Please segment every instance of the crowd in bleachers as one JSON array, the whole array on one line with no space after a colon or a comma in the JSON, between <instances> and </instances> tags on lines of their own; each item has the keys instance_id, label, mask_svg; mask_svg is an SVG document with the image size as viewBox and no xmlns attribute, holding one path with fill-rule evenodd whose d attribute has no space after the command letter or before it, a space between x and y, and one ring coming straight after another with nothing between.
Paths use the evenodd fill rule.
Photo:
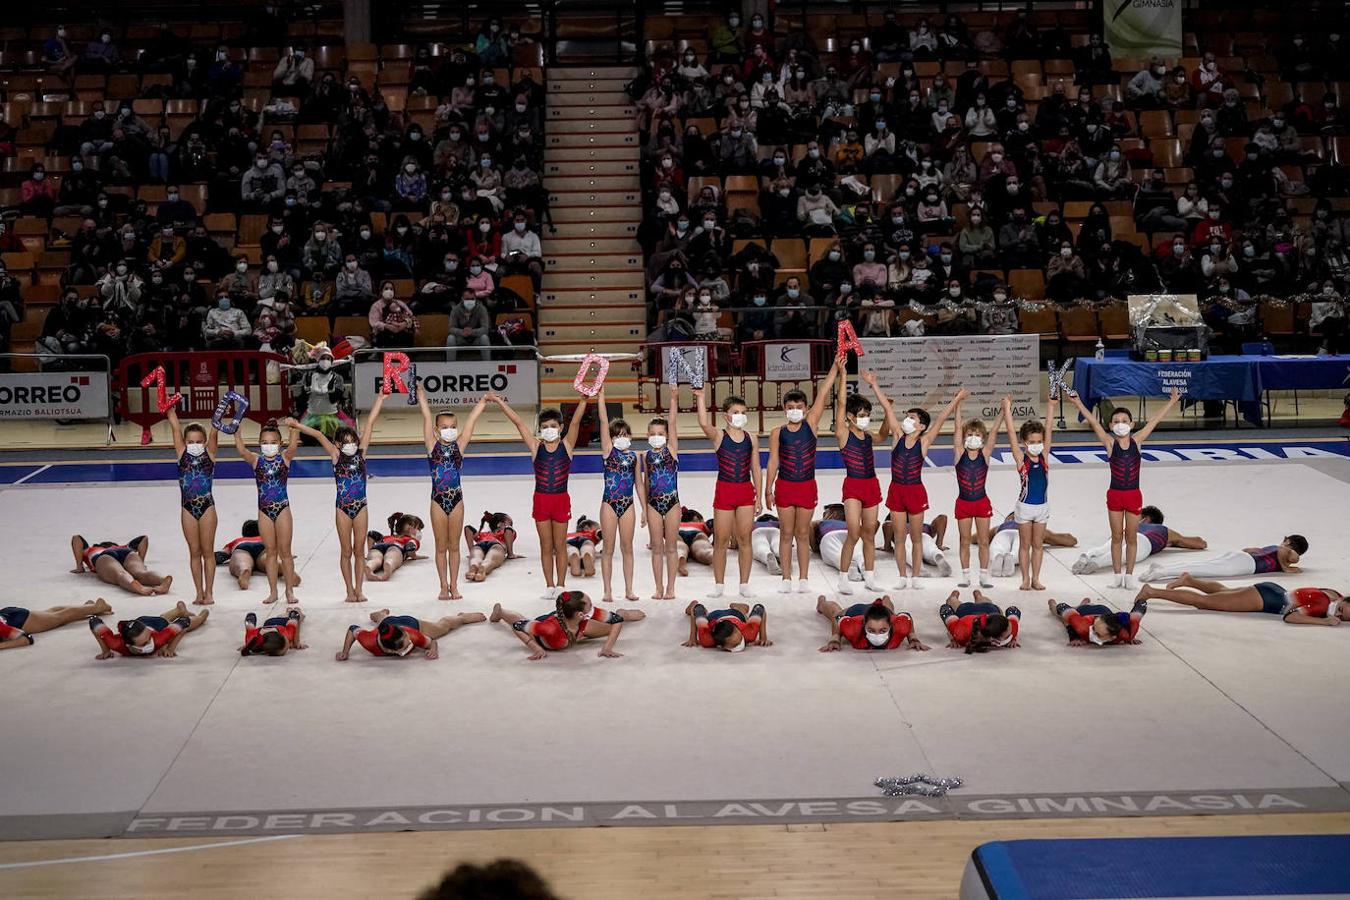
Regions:
<instances>
[{"instance_id":1,"label":"crowd in bleachers","mask_svg":"<svg viewBox=\"0 0 1350 900\"><path fill-rule=\"evenodd\" d=\"M746 339L828 335L832 320L850 319L860 335L996 333L1033 329L1052 339L1126 338L1125 296L1160 291L1197 294L1221 348L1265 333L1335 351L1350 287L1350 139L1341 98L1350 99L1350 60L1338 29L1345 12L1308 33L1237 32L1217 21L1199 36L1188 30L1182 59L1114 59L1082 11L1003 14L781 17L774 28L759 14L683 31L655 43L642 74L630 87L642 126L644 215L639 237L646 255L651 316L657 338ZM1274 17L1285 30L1294 17Z\"/></svg>"},{"instance_id":2,"label":"crowd in bleachers","mask_svg":"<svg viewBox=\"0 0 1350 900\"><path fill-rule=\"evenodd\" d=\"M312 21L290 19L271 2L256 21L233 27L207 23L173 30L65 25L26 31L28 51L0 53L5 85L0 105L0 153L5 180L0 192L0 336L17 351L34 349L52 364L64 353L99 353L116 361L129 353L176 350L262 348L285 352L295 341L351 337L379 346L529 344L543 257L538 231L548 209L542 184L544 87L538 44L518 27L491 18L474 38L454 44L341 46L340 36L319 36Z\"/></svg>"}]
</instances>

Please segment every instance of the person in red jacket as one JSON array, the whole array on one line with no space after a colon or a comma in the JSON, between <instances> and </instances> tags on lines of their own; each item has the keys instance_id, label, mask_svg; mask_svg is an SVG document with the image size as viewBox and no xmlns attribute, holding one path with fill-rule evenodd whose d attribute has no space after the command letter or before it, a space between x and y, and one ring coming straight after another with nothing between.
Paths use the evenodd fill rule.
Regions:
<instances>
[{"instance_id":1,"label":"person in red jacket","mask_svg":"<svg viewBox=\"0 0 1350 900\"><path fill-rule=\"evenodd\" d=\"M1143 617L1147 611L1147 602L1143 599L1136 599L1129 613L1115 611L1105 605L1091 603L1087 597L1076 607L1064 602L1057 603L1053 598L1048 601L1049 612L1065 625L1070 646L1080 646L1118 644L1139 644L1143 642L1137 636Z\"/></svg>"},{"instance_id":2,"label":"person in red jacket","mask_svg":"<svg viewBox=\"0 0 1350 900\"><path fill-rule=\"evenodd\" d=\"M909 650L924 651L931 649L922 643L914 632L913 620L908 612L896 613L890 596L884 596L871 602L854 604L845 609L822 595L817 600L817 612L831 622L831 635L829 641L820 648L821 652L839 651L845 642L856 650L889 650L899 648L903 641Z\"/></svg>"},{"instance_id":3,"label":"person in red jacket","mask_svg":"<svg viewBox=\"0 0 1350 900\"><path fill-rule=\"evenodd\" d=\"M959 603L959 591L954 590L938 611L949 634L949 648L965 648L966 653L982 653L997 649L1019 647L1020 608L1011 605L1005 610L990 601L978 588L973 594L973 602Z\"/></svg>"},{"instance_id":4,"label":"person in red jacket","mask_svg":"<svg viewBox=\"0 0 1350 900\"><path fill-rule=\"evenodd\" d=\"M52 179L48 178L45 168L40 162L32 166L29 178L22 182L20 189L20 209L23 214L47 218L51 216L58 196L57 187Z\"/></svg>"}]
</instances>

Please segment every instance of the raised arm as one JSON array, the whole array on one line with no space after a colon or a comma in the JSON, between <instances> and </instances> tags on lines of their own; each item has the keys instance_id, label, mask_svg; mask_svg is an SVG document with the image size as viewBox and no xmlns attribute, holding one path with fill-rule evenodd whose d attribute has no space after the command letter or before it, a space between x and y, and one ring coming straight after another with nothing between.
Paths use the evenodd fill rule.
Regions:
<instances>
[{"instance_id":1,"label":"raised arm","mask_svg":"<svg viewBox=\"0 0 1350 900\"><path fill-rule=\"evenodd\" d=\"M920 439L925 455L940 433L943 425L954 413L959 424L959 408L962 401L971 395L966 389L961 388L924 433ZM961 448L959 444L959 426L958 429L957 451L959 455Z\"/></svg>"},{"instance_id":2,"label":"raised arm","mask_svg":"<svg viewBox=\"0 0 1350 900\"><path fill-rule=\"evenodd\" d=\"M860 373L860 378L870 386L877 400L883 411L883 427L888 435L902 436L898 421L895 417L892 400L880 389L875 373L871 370L865 370Z\"/></svg>"},{"instance_id":3,"label":"raised arm","mask_svg":"<svg viewBox=\"0 0 1350 900\"><path fill-rule=\"evenodd\" d=\"M840 359L836 356L826 378L817 392L814 402L807 412L806 419L814 431L818 431L819 423L828 402L831 387L834 381L836 372L840 367Z\"/></svg>"},{"instance_id":4,"label":"raised arm","mask_svg":"<svg viewBox=\"0 0 1350 900\"><path fill-rule=\"evenodd\" d=\"M480 418L486 409L486 404L495 394L487 394L480 398L466 418L465 427L457 437L457 442L462 453L466 451L478 422Z\"/></svg>"},{"instance_id":5,"label":"raised arm","mask_svg":"<svg viewBox=\"0 0 1350 900\"><path fill-rule=\"evenodd\" d=\"M177 456L181 458L185 451L185 442L176 410L176 406L171 406L166 413L166 419L171 428L171 434L174 448ZM214 433L215 429L208 429Z\"/></svg>"},{"instance_id":6,"label":"raised arm","mask_svg":"<svg viewBox=\"0 0 1350 900\"><path fill-rule=\"evenodd\" d=\"M423 419L423 428L424 444L428 454L432 451L439 438L435 428L435 419L430 410L426 397L425 391L418 390L418 406ZM480 407L482 402L480 399Z\"/></svg>"},{"instance_id":7,"label":"raised arm","mask_svg":"<svg viewBox=\"0 0 1350 900\"><path fill-rule=\"evenodd\" d=\"M838 370L839 382L835 394L835 433L838 445L842 448L848 438L848 428L846 418L846 403L847 373L843 367L839 365Z\"/></svg>"},{"instance_id":8,"label":"raised arm","mask_svg":"<svg viewBox=\"0 0 1350 900\"><path fill-rule=\"evenodd\" d=\"M1023 461L1023 453L1018 441L1014 436L1016 432L1013 423L1011 411L1011 397L1005 396L1002 401L1000 418L1008 435L1011 452L1015 466L1021 468Z\"/></svg>"},{"instance_id":9,"label":"raised arm","mask_svg":"<svg viewBox=\"0 0 1350 900\"><path fill-rule=\"evenodd\" d=\"M669 409L667 419L667 448L674 459L678 457L678 416L679 412L678 395L678 384L671 386L671 393Z\"/></svg>"},{"instance_id":10,"label":"raised arm","mask_svg":"<svg viewBox=\"0 0 1350 900\"><path fill-rule=\"evenodd\" d=\"M1057 416L1058 406L1058 402L1057 398L1049 398L1047 401L1047 413L1043 423L1044 427L1044 442L1043 455L1050 453L1052 442L1052 436L1053 422ZM1010 442L1014 432L1009 431Z\"/></svg>"},{"instance_id":11,"label":"raised arm","mask_svg":"<svg viewBox=\"0 0 1350 900\"><path fill-rule=\"evenodd\" d=\"M319 430L304 425L292 417L287 417L281 420L279 424L286 428L298 431L315 439L329 456L332 461L336 462L339 454L339 449Z\"/></svg>"},{"instance_id":12,"label":"raised arm","mask_svg":"<svg viewBox=\"0 0 1350 900\"><path fill-rule=\"evenodd\" d=\"M707 406L707 400L706 396L707 388L706 384L694 391L696 402L698 424L708 440L712 443L715 450L720 442L719 430L712 423Z\"/></svg>"},{"instance_id":13,"label":"raised arm","mask_svg":"<svg viewBox=\"0 0 1350 900\"><path fill-rule=\"evenodd\" d=\"M1180 394L1177 388L1173 387L1170 393L1169 400L1146 424L1135 436L1136 443L1142 445L1149 437L1155 429L1179 402Z\"/></svg>"},{"instance_id":14,"label":"raised arm","mask_svg":"<svg viewBox=\"0 0 1350 900\"><path fill-rule=\"evenodd\" d=\"M297 431L294 425L287 428L286 441L286 445L283 451L283 458L289 464L294 458L298 451L300 442L297 437ZM329 446L332 446L330 441Z\"/></svg>"},{"instance_id":15,"label":"raised arm","mask_svg":"<svg viewBox=\"0 0 1350 900\"><path fill-rule=\"evenodd\" d=\"M258 456L247 448L244 442L242 428L236 430L233 436L233 439L236 450L242 459L251 467L256 467Z\"/></svg>"},{"instance_id":16,"label":"raised arm","mask_svg":"<svg viewBox=\"0 0 1350 900\"><path fill-rule=\"evenodd\" d=\"M612 448L612 439L609 432L607 409L604 392L603 384L597 394L598 413L600 421L599 425L602 453L607 458Z\"/></svg>"},{"instance_id":17,"label":"raised arm","mask_svg":"<svg viewBox=\"0 0 1350 900\"><path fill-rule=\"evenodd\" d=\"M955 423L952 441L954 452L954 459L960 459L964 451L963 437L961 431L962 416L961 412L962 404L958 398L950 407ZM932 428L925 432L925 436L929 433L937 433L940 425L935 421Z\"/></svg>"},{"instance_id":18,"label":"raised arm","mask_svg":"<svg viewBox=\"0 0 1350 900\"><path fill-rule=\"evenodd\" d=\"M1069 391L1067 395L1081 415L1085 419L1096 434L1100 441L1107 450L1111 448L1114 438L1101 424L1096 416L1091 413L1084 404L1076 391Z\"/></svg>"},{"instance_id":19,"label":"raised arm","mask_svg":"<svg viewBox=\"0 0 1350 900\"><path fill-rule=\"evenodd\" d=\"M993 451L997 444L998 435L1003 423L1002 417L996 417L989 429L989 436L982 449L986 463L991 459Z\"/></svg>"},{"instance_id":20,"label":"raised arm","mask_svg":"<svg viewBox=\"0 0 1350 900\"><path fill-rule=\"evenodd\" d=\"M568 424L567 430L563 437L563 443L570 456L574 449L579 431L581 421L585 414L590 398L583 394ZM602 431L608 438L608 431L607 424L602 424ZM600 414L603 418L603 408Z\"/></svg>"},{"instance_id":21,"label":"raised arm","mask_svg":"<svg viewBox=\"0 0 1350 900\"><path fill-rule=\"evenodd\" d=\"M498 404L507 418L516 428L527 448L533 453L537 450L538 442L531 430L522 419L502 397L495 395L488 395L492 401Z\"/></svg>"},{"instance_id":22,"label":"raised arm","mask_svg":"<svg viewBox=\"0 0 1350 900\"><path fill-rule=\"evenodd\" d=\"M366 421L365 428L361 434L359 447L363 454L367 451L374 432L374 426L381 412L386 396L381 393L376 395ZM419 390L419 400L422 395Z\"/></svg>"}]
</instances>

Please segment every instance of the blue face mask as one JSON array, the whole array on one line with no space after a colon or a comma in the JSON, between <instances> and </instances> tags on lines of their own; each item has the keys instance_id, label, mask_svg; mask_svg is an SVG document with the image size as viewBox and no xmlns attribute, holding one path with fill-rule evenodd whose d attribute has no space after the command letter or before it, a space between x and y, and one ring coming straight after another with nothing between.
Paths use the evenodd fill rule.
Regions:
<instances>
[{"instance_id":1,"label":"blue face mask","mask_svg":"<svg viewBox=\"0 0 1350 900\"><path fill-rule=\"evenodd\" d=\"M764 306L768 299L764 296L756 296L752 299L755 306Z\"/></svg>"},{"instance_id":2,"label":"blue face mask","mask_svg":"<svg viewBox=\"0 0 1350 900\"><path fill-rule=\"evenodd\" d=\"M786 291L787 296L790 298L795 299L799 297L800 293L799 289L792 288L788 288Z\"/></svg>"}]
</instances>

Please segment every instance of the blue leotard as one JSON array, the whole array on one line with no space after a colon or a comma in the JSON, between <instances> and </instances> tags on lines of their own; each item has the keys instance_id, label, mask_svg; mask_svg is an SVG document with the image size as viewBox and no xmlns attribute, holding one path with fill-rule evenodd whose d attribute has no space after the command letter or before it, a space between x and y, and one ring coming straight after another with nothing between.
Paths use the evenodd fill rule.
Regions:
<instances>
[{"instance_id":1,"label":"blue leotard","mask_svg":"<svg viewBox=\"0 0 1350 900\"><path fill-rule=\"evenodd\" d=\"M367 506L367 468L364 454L359 450L350 457L339 451L338 458L333 467L337 491L336 498L336 507L354 520Z\"/></svg>"},{"instance_id":2,"label":"blue leotard","mask_svg":"<svg viewBox=\"0 0 1350 900\"><path fill-rule=\"evenodd\" d=\"M657 514L664 517L671 509L677 508L680 504L678 489L678 460L666 447L659 450L648 449L645 457L648 503Z\"/></svg>"},{"instance_id":3,"label":"blue leotard","mask_svg":"<svg viewBox=\"0 0 1350 900\"><path fill-rule=\"evenodd\" d=\"M268 458L259 454L255 468L255 478L257 486L259 512L275 521L289 506L287 489L288 465L283 455L279 453L276 457Z\"/></svg>"},{"instance_id":4,"label":"blue leotard","mask_svg":"<svg viewBox=\"0 0 1350 900\"><path fill-rule=\"evenodd\" d=\"M462 501L461 472L463 457L457 441L448 443L441 441L437 441L427 456L432 478L432 501L440 506L448 516Z\"/></svg>"},{"instance_id":5,"label":"blue leotard","mask_svg":"<svg viewBox=\"0 0 1350 900\"><path fill-rule=\"evenodd\" d=\"M609 505L617 517L621 518L633 504L633 497L637 456L633 450L620 450L612 447L604 462L604 487L602 502Z\"/></svg>"},{"instance_id":6,"label":"blue leotard","mask_svg":"<svg viewBox=\"0 0 1350 900\"><path fill-rule=\"evenodd\" d=\"M214 506L212 490L213 485L214 463L209 454L204 453L196 457L184 452L178 462L178 479L180 490L182 508L191 513L194 519L200 519L206 511Z\"/></svg>"}]
</instances>

